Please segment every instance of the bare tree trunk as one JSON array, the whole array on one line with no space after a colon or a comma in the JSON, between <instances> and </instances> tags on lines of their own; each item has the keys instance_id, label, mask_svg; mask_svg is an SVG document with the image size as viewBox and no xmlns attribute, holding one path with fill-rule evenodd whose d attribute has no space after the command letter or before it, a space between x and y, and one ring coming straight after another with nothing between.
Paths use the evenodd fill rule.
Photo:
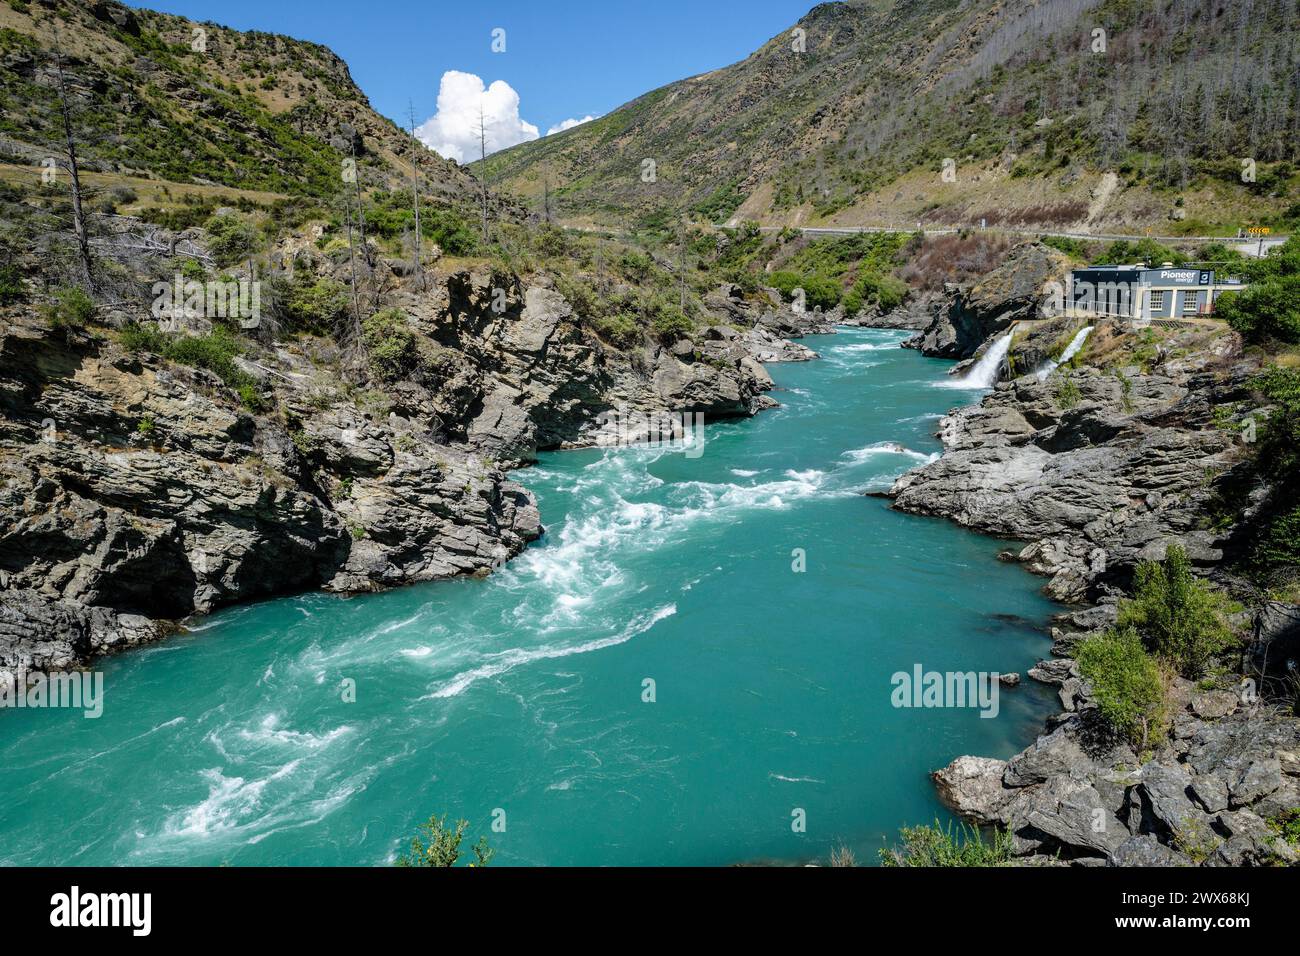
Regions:
<instances>
[{"instance_id":1,"label":"bare tree trunk","mask_svg":"<svg viewBox=\"0 0 1300 956\"><path fill-rule=\"evenodd\" d=\"M78 160L73 132L61 50L56 49L56 64L62 117L65 135L65 142L71 185L74 233L77 246L81 277L87 292L93 291L93 278L88 236L83 209Z\"/></svg>"},{"instance_id":2,"label":"bare tree trunk","mask_svg":"<svg viewBox=\"0 0 1300 956\"><path fill-rule=\"evenodd\" d=\"M378 310L379 300L379 291L378 284L375 280L375 270L370 248L367 242L361 181L359 169L357 169L354 181L358 220L359 236L368 277L371 283L374 309ZM354 127L351 139L351 154L356 170L356 139L358 135Z\"/></svg>"},{"instance_id":3,"label":"bare tree trunk","mask_svg":"<svg viewBox=\"0 0 1300 956\"><path fill-rule=\"evenodd\" d=\"M678 266L680 290L680 310L685 316L687 295L686 282L686 232L684 223L679 222L679 261Z\"/></svg>"},{"instance_id":4,"label":"bare tree trunk","mask_svg":"<svg viewBox=\"0 0 1300 956\"><path fill-rule=\"evenodd\" d=\"M485 162L486 156L486 137L485 120L481 102L480 104L480 121L479 125L480 143L480 171L482 218L482 236L485 246L489 240L489 226L488 197L486 180L487 178Z\"/></svg>"},{"instance_id":5,"label":"bare tree trunk","mask_svg":"<svg viewBox=\"0 0 1300 956\"><path fill-rule=\"evenodd\" d=\"M351 203L345 191L344 197L352 283L353 317L352 342L348 345L348 351L354 351L361 347L362 324L361 319L354 237L352 219Z\"/></svg>"},{"instance_id":6,"label":"bare tree trunk","mask_svg":"<svg viewBox=\"0 0 1300 956\"><path fill-rule=\"evenodd\" d=\"M414 259L417 282L422 291L426 289L423 272L421 242L422 242L418 160L419 145L415 135L415 118L413 105L408 104L408 116L411 139L411 150L412 184L414 219Z\"/></svg>"}]
</instances>

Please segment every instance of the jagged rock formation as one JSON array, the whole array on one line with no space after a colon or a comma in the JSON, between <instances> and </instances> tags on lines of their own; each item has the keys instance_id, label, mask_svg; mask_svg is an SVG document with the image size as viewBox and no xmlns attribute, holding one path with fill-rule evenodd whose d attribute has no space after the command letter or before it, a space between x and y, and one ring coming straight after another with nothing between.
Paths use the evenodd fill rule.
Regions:
<instances>
[{"instance_id":1,"label":"jagged rock formation","mask_svg":"<svg viewBox=\"0 0 1300 956\"><path fill-rule=\"evenodd\" d=\"M1227 534L1204 528L1198 517L1215 492L1205 476L1225 472L1245 455L1238 436L1212 424L1214 406L1247 397L1246 382L1257 366L1242 357L1236 335L1226 331L1206 348L1217 368L1193 369L1194 363L1167 364L1147 375L1135 367L1115 374L1087 368L1041 382L1030 374L998 386L980 405L964 407L939 422L946 451L939 460L900 477L890 492L899 510L948 517L977 530L1031 542L1018 556L1035 572L1052 576L1047 592L1061 601L1095 600L1110 588L1123 585L1136 562L1160 557L1169 543L1180 543L1203 565L1220 559ZM1112 321L1094 333L1099 341L1125 333Z\"/></svg>"},{"instance_id":2,"label":"jagged rock formation","mask_svg":"<svg viewBox=\"0 0 1300 956\"><path fill-rule=\"evenodd\" d=\"M1177 680L1173 695L1179 708L1168 740L1143 760L1126 745L1109 744L1099 730L1086 683L1080 682L1070 660L1056 660L1048 665L1057 673L1046 680L1069 687L1069 711L1049 723L1049 731L1009 761L963 756L932 775L943 801L969 821L1005 827L1013 837L1013 853L1026 858L1043 857L1085 865L1187 866L1196 864L1234 866L1300 862L1300 854L1265 822L1300 805L1300 721L1278 710L1251 703L1232 690L1205 690L1186 680Z\"/></svg>"},{"instance_id":3,"label":"jagged rock formation","mask_svg":"<svg viewBox=\"0 0 1300 956\"><path fill-rule=\"evenodd\" d=\"M64 667L165 633L152 619L176 620L237 601L317 587L352 593L488 570L512 556L542 533L533 496L506 476L506 468L533 460L539 449L592 444L603 412L700 413L709 418L749 415L775 404L765 393L772 381L758 361L808 357L763 329L707 328L692 340L619 351L598 339L553 288L486 273L460 272L426 295L398 291L420 359L413 373L361 402L319 371L339 362L331 344L309 339L279 343L256 360L238 360L275 391L277 413L242 409L214 374L127 351L105 335L65 334L20 313L0 327L0 576L0 666Z\"/></svg>"},{"instance_id":4,"label":"jagged rock formation","mask_svg":"<svg viewBox=\"0 0 1300 956\"><path fill-rule=\"evenodd\" d=\"M1014 247L1004 263L969 287L953 284L945 288L946 303L931 307L931 321L917 336L905 343L905 347L916 348L929 357L965 359L973 356L982 344L1017 321L1037 318L1049 294L1050 284L1062 282L1069 268L1069 260L1060 253L1034 241Z\"/></svg>"},{"instance_id":5,"label":"jagged rock formation","mask_svg":"<svg viewBox=\"0 0 1300 956\"><path fill-rule=\"evenodd\" d=\"M1252 685L1204 685L1173 678L1171 733L1152 753L1140 755L1108 734L1073 656L1081 640L1115 623L1117 606L1139 561L1161 559L1170 544L1180 544L1203 569L1214 569L1231 549L1232 530L1212 522L1218 478L1249 467L1235 424L1215 414L1225 408L1250 406L1249 378L1258 370L1258 359L1243 352L1238 337L1228 330L1185 329L1157 347L1146 368L1124 363L1141 334L1123 320L1102 320L1094 328L1087 353L1109 370L1083 366L1059 371L1042 381L1030 373L1000 385L979 404L958 410L939 423L946 452L937 460L901 477L889 492L900 510L950 518L971 528L1030 543L1003 555L1050 579L1044 590L1059 601L1099 603L1059 617L1050 657L1029 670L1029 677L1057 688L1062 709L1033 744L1008 761L963 755L932 775L939 794L957 813L978 824L1003 826L1012 836L1013 852L1025 862L1129 866L1240 865L1300 862L1300 855L1265 822L1300 805L1300 721L1280 708L1260 703ZM1294 665L1300 608L1272 601L1259 610L1242 658L1248 672L1264 677ZM1062 320L1043 325L1012 351L1014 365L1028 368L1057 354L1078 323Z\"/></svg>"}]
</instances>

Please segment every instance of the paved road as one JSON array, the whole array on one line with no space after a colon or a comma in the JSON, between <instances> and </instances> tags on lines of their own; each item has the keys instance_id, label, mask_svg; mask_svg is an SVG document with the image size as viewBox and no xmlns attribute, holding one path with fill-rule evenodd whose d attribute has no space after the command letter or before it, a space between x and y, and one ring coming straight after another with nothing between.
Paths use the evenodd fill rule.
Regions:
<instances>
[{"instance_id":1,"label":"paved road","mask_svg":"<svg viewBox=\"0 0 1300 956\"><path fill-rule=\"evenodd\" d=\"M1220 242L1236 249L1244 255L1254 257L1265 255L1271 249L1284 243L1289 237L1285 235L1272 235L1253 239L1241 236L1170 236L1075 232L1011 227L991 227L981 230L975 226L939 226L924 228L912 228L899 226L884 226L787 227L783 226L759 226L761 232L776 233L790 227L809 236L841 236L865 233L913 233L919 231L928 236L950 235L963 231L981 231L999 234L1032 237L1045 236L1093 241L1137 241L1148 239L1163 243L1203 243ZM623 230L594 226L568 226L577 231L619 236L628 234ZM736 228L733 224L725 227L713 225L713 229Z\"/></svg>"},{"instance_id":2,"label":"paved road","mask_svg":"<svg viewBox=\"0 0 1300 956\"><path fill-rule=\"evenodd\" d=\"M1285 242L1289 236L1274 235L1253 239L1237 236L1168 236L1046 231L1041 229L1002 227L990 227L981 231L976 227L952 227L945 226L919 229L927 236L953 234L965 230L1032 237L1045 236L1093 241L1138 241L1145 238L1164 243L1201 243L1220 242L1238 249L1243 255L1256 256L1266 254L1268 250ZM845 226L841 227L795 227L806 235L849 235L861 233L914 232L919 230L902 227ZM766 232L779 232L783 227L759 227Z\"/></svg>"}]
</instances>

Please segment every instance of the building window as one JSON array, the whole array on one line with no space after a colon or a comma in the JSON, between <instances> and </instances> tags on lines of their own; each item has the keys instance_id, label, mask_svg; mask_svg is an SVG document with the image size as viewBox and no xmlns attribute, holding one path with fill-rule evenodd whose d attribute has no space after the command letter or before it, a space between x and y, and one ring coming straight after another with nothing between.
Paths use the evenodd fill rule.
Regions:
<instances>
[{"instance_id":1,"label":"building window","mask_svg":"<svg viewBox=\"0 0 1300 956\"><path fill-rule=\"evenodd\" d=\"M1192 314L1198 313L1198 293L1193 291L1187 291L1183 293L1182 311L1183 315Z\"/></svg>"},{"instance_id":2,"label":"building window","mask_svg":"<svg viewBox=\"0 0 1300 956\"><path fill-rule=\"evenodd\" d=\"M1154 290L1150 292L1150 310L1152 313L1159 312L1163 312L1165 305L1165 290Z\"/></svg>"}]
</instances>

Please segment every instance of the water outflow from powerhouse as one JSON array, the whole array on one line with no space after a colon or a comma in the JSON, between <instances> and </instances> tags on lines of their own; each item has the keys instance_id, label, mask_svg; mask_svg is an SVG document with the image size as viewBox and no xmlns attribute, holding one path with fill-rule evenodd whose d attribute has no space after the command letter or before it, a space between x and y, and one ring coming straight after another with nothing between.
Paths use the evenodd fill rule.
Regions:
<instances>
[{"instance_id":1,"label":"water outflow from powerhouse","mask_svg":"<svg viewBox=\"0 0 1300 956\"><path fill-rule=\"evenodd\" d=\"M1012 341L1012 334L1009 333L994 342L971 368L963 375L944 383L947 387L977 389L986 389L992 387L997 381L1002 363L1006 357Z\"/></svg>"},{"instance_id":2,"label":"water outflow from powerhouse","mask_svg":"<svg viewBox=\"0 0 1300 956\"><path fill-rule=\"evenodd\" d=\"M1093 326L1088 326L1079 330L1059 358L1055 360L1049 360L1039 367L1035 374L1040 381L1044 380L1059 367L1069 362L1083 347L1089 335L1093 330Z\"/></svg>"}]
</instances>

